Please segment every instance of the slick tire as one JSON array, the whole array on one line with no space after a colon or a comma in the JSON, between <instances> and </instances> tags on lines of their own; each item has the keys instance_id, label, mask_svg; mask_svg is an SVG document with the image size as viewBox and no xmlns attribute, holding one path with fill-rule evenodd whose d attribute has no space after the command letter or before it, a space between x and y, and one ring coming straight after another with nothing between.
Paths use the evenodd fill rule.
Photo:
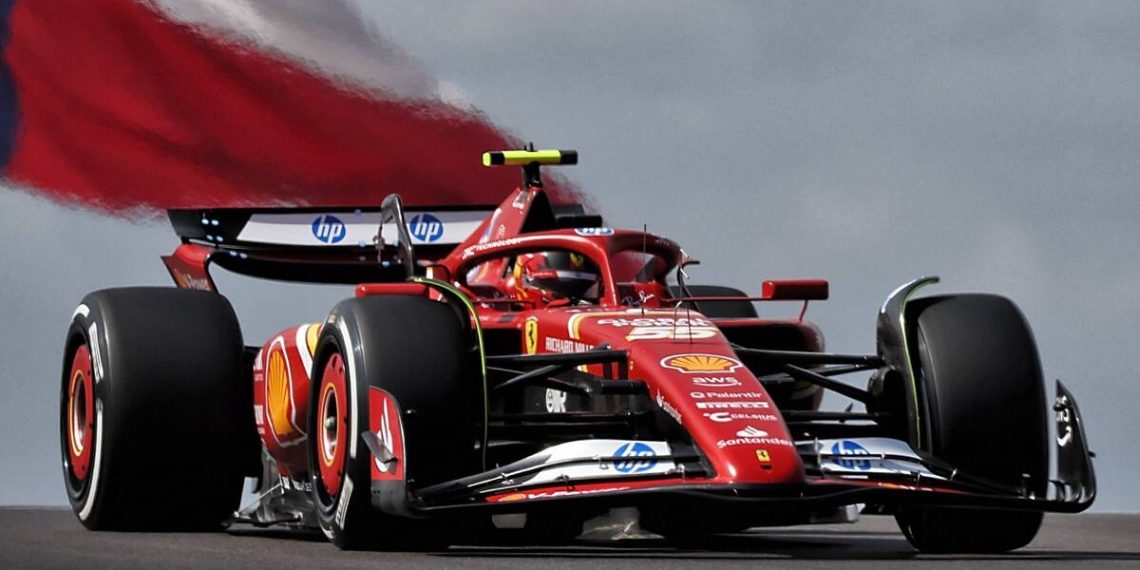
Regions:
<instances>
[{"instance_id":1,"label":"slick tire","mask_svg":"<svg viewBox=\"0 0 1140 570\"><path fill-rule=\"evenodd\" d=\"M60 401L61 450L67 498L83 526L93 530L218 530L238 505L251 449L256 460L256 434L252 416L252 384L243 374L243 344L238 321L227 299L214 293L167 288L124 288L102 290L87 295L74 313L66 338Z\"/></svg>"},{"instance_id":2,"label":"slick tire","mask_svg":"<svg viewBox=\"0 0 1140 570\"><path fill-rule=\"evenodd\" d=\"M917 446L964 472L1016 488L1021 486L1041 497L1046 491L1048 471L1048 433L1042 372L1035 340L1021 312L1010 300L994 295L972 294L916 299L908 308L908 317L917 346L912 347L919 396L921 421ZM914 506L903 508L896 516L899 526L913 546L923 552L958 553L992 553L1009 551L1026 545L1035 537L1042 520L1042 512Z\"/></svg>"},{"instance_id":3,"label":"slick tire","mask_svg":"<svg viewBox=\"0 0 1140 570\"><path fill-rule=\"evenodd\" d=\"M751 301L724 301L720 302L688 303L698 305L700 313L710 318L758 318L757 309ZM697 297L748 297L746 293L738 289L724 286L706 285L686 285L689 295ZM679 286L670 286L671 293L676 296L682 295Z\"/></svg>"},{"instance_id":4,"label":"slick tire","mask_svg":"<svg viewBox=\"0 0 1140 570\"><path fill-rule=\"evenodd\" d=\"M469 327L448 304L420 297L391 295L348 299L336 305L322 329L314 362L308 440L313 493L321 529L338 548L349 550L423 550L442 546L444 534L427 522L406 518L408 491L481 471L480 444L485 411L482 378ZM403 480L373 484L374 457L364 437L370 426L379 422L400 433L393 440ZM396 417L370 418L369 392L392 399Z\"/></svg>"}]
</instances>

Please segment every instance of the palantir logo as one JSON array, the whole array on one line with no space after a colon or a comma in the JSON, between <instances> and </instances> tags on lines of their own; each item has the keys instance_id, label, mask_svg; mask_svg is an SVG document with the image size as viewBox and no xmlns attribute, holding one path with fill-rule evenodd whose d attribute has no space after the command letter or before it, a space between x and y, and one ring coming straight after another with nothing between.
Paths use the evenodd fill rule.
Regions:
<instances>
[{"instance_id":1,"label":"palantir logo","mask_svg":"<svg viewBox=\"0 0 1140 570\"><path fill-rule=\"evenodd\" d=\"M842 440L832 445L831 453L835 455L848 456L866 456L870 455L869 451L857 442L849 440ZM862 459L855 459L842 459L835 461L839 465L849 469L868 470L872 468L870 458Z\"/></svg>"},{"instance_id":2,"label":"palantir logo","mask_svg":"<svg viewBox=\"0 0 1140 570\"><path fill-rule=\"evenodd\" d=\"M412 218L408 225L411 235L422 242L429 243L436 241L441 238L444 232L444 225L438 218L429 213L421 213Z\"/></svg>"},{"instance_id":3,"label":"palantir logo","mask_svg":"<svg viewBox=\"0 0 1140 570\"><path fill-rule=\"evenodd\" d=\"M347 229L344 223L334 215L326 214L317 217L312 223L312 232L315 238L320 241L327 244L335 244L343 240L347 233Z\"/></svg>"},{"instance_id":4,"label":"palantir logo","mask_svg":"<svg viewBox=\"0 0 1140 570\"><path fill-rule=\"evenodd\" d=\"M639 473L647 471L653 468L657 464L656 454L651 447L644 443L640 442L627 442L619 447L614 453L616 456L629 459L615 462L615 468L618 472L625 473Z\"/></svg>"}]
</instances>

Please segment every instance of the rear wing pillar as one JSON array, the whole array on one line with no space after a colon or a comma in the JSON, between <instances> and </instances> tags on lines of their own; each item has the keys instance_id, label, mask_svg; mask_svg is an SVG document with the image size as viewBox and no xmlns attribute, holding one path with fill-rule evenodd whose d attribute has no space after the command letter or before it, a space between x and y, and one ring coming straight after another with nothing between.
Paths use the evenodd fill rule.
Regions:
<instances>
[{"instance_id":1,"label":"rear wing pillar","mask_svg":"<svg viewBox=\"0 0 1140 570\"><path fill-rule=\"evenodd\" d=\"M386 244L383 234L384 225L395 223L397 232L397 255L405 271L405 277L409 279L415 275L416 261L412 241L405 218L402 199L398 193L392 193L385 197L381 205L381 213L376 245L382 257L383 248Z\"/></svg>"}]
</instances>

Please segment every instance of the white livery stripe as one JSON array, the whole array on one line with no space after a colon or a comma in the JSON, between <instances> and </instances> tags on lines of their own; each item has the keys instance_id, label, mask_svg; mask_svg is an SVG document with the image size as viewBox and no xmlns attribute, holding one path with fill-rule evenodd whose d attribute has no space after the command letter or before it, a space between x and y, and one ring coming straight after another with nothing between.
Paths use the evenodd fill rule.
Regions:
<instances>
[{"instance_id":1,"label":"white livery stripe","mask_svg":"<svg viewBox=\"0 0 1140 570\"><path fill-rule=\"evenodd\" d=\"M357 384L358 379L354 355L355 348L351 345L352 339L344 319L340 318L336 320L338 328L341 333L343 341L347 346L343 347L344 354L342 354L349 372L348 385L350 396L350 406L351 412L350 416L349 449L349 457L355 459L357 454L357 442L360 438L359 425L359 419L360 415Z\"/></svg>"},{"instance_id":2,"label":"white livery stripe","mask_svg":"<svg viewBox=\"0 0 1140 570\"><path fill-rule=\"evenodd\" d=\"M237 237L239 242L303 246L342 246L373 247L379 224L379 214L375 212L314 212L310 213L254 213ZM480 209L459 211L406 212L406 220L411 227L419 214L427 214L441 222L436 230L442 233L423 237L414 226L408 229L414 245L429 243L439 245L454 245L462 242L476 230L488 212ZM398 243L398 234L395 224L389 223L384 225L383 236L386 243L393 244Z\"/></svg>"}]
</instances>

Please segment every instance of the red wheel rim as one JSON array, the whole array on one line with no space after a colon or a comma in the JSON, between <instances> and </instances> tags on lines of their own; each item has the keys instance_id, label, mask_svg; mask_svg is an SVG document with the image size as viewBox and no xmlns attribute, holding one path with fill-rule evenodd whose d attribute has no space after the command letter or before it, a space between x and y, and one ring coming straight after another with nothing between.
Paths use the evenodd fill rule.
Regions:
<instances>
[{"instance_id":1,"label":"red wheel rim","mask_svg":"<svg viewBox=\"0 0 1140 570\"><path fill-rule=\"evenodd\" d=\"M67 416L66 430L68 445L68 455L71 474L79 481L84 481L89 471L93 445L94 401L90 352L86 345L81 345L75 352L69 376L67 403Z\"/></svg>"},{"instance_id":2,"label":"red wheel rim","mask_svg":"<svg viewBox=\"0 0 1140 570\"><path fill-rule=\"evenodd\" d=\"M348 411L346 402L347 384L344 364L341 355L335 353L326 364L322 376L321 386L318 392L318 408L316 442L316 450L321 480L325 489L331 498L335 498L340 491L345 462L347 434L346 420Z\"/></svg>"}]
</instances>

